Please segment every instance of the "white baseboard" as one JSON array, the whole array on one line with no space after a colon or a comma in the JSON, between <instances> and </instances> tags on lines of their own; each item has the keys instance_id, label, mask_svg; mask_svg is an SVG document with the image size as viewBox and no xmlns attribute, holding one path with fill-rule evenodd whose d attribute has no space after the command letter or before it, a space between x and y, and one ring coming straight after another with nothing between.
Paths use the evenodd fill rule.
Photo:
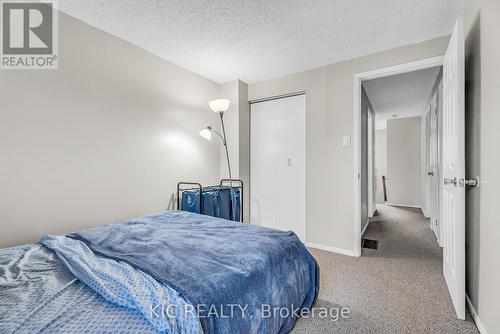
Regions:
<instances>
[{"instance_id":1,"label":"white baseboard","mask_svg":"<svg viewBox=\"0 0 500 334\"><path fill-rule=\"evenodd\" d=\"M369 212L368 214L370 218L373 218L374 217L377 210L375 206L372 211L373 212Z\"/></svg>"},{"instance_id":2,"label":"white baseboard","mask_svg":"<svg viewBox=\"0 0 500 334\"><path fill-rule=\"evenodd\" d=\"M392 203L388 202L385 204L389 206L402 207L414 208L421 209L422 211L422 207L420 206L410 205L404 204Z\"/></svg>"},{"instance_id":3,"label":"white baseboard","mask_svg":"<svg viewBox=\"0 0 500 334\"><path fill-rule=\"evenodd\" d=\"M370 222L370 220L368 220L366 224L361 233L361 236L362 238L365 233L367 229Z\"/></svg>"},{"instance_id":4,"label":"white baseboard","mask_svg":"<svg viewBox=\"0 0 500 334\"><path fill-rule=\"evenodd\" d=\"M487 330L486 330L477 313L469 298L469 297L466 293L466 298L467 304L471 313L475 323L478 329L481 334L487 334Z\"/></svg>"},{"instance_id":5,"label":"white baseboard","mask_svg":"<svg viewBox=\"0 0 500 334\"><path fill-rule=\"evenodd\" d=\"M306 242L303 244L307 247L313 248L317 249L331 252L349 256L358 257L358 255L352 250L350 250L339 248L327 246L315 243Z\"/></svg>"}]
</instances>

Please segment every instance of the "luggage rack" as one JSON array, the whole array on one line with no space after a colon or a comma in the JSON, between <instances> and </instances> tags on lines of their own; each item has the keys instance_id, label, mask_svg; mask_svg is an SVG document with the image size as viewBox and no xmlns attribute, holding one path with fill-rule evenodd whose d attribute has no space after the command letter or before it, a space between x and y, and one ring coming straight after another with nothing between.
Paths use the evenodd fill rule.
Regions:
<instances>
[{"instance_id":1,"label":"luggage rack","mask_svg":"<svg viewBox=\"0 0 500 334\"><path fill-rule=\"evenodd\" d=\"M188 191L198 191L199 201L199 209L197 213L201 213L204 212L202 196L203 192L219 189L226 188L234 188L239 189L239 222L243 222L243 181L240 179L222 179L218 185L210 186L202 186L202 184L195 182L179 182L177 185L177 210L182 210L181 204L182 193ZM232 196L231 195L229 203L230 205L229 212L232 212L234 205ZM232 214L229 215L232 217Z\"/></svg>"}]
</instances>

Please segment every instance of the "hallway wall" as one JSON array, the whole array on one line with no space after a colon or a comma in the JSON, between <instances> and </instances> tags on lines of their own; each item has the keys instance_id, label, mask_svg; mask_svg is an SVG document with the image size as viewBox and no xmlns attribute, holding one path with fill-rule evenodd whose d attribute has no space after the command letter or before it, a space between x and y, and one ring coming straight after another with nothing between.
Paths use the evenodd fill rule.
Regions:
<instances>
[{"instance_id":1,"label":"hallway wall","mask_svg":"<svg viewBox=\"0 0 500 334\"><path fill-rule=\"evenodd\" d=\"M382 176L387 174L387 129L375 131L375 173L376 181L375 185L376 189L376 203L381 204L385 203L384 198Z\"/></svg>"},{"instance_id":2,"label":"hallway wall","mask_svg":"<svg viewBox=\"0 0 500 334\"><path fill-rule=\"evenodd\" d=\"M422 207L421 176L421 117L409 117L411 118L392 119L387 121L387 166L388 188L388 203L395 205L417 207Z\"/></svg>"}]
</instances>

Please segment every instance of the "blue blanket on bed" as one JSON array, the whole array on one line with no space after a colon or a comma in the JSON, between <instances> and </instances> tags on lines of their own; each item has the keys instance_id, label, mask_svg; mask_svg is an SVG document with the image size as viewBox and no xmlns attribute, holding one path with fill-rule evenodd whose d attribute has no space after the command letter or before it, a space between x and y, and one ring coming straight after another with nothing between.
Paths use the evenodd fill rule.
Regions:
<instances>
[{"instance_id":1,"label":"blue blanket on bed","mask_svg":"<svg viewBox=\"0 0 500 334\"><path fill-rule=\"evenodd\" d=\"M316 262L293 232L284 232L186 212L169 211L119 223L80 231L70 236L86 243L90 249L107 257L126 262L152 276L161 283L173 287L195 307L205 333L286 333L292 329L298 310L311 307L319 291L319 269Z\"/></svg>"},{"instance_id":2,"label":"blue blanket on bed","mask_svg":"<svg viewBox=\"0 0 500 334\"><path fill-rule=\"evenodd\" d=\"M98 334L108 333L135 334L190 334L202 332L200 321L194 318L185 319L152 317L150 312L143 312L152 302L151 298L162 297L162 299L172 297L166 301L182 308L184 301L175 290L161 286L152 278L125 264L114 260L96 256L91 250L84 251L85 244L77 240L57 236L51 246L55 252L40 243L0 249L0 333L31 334L69 334L73 333ZM102 261L113 262L125 270L110 270L108 265L102 265ZM59 259L61 255L64 259L68 254L70 258L65 264ZM131 274L130 279L119 278L124 273ZM144 279L148 280L151 284L144 284Z\"/></svg>"},{"instance_id":3,"label":"blue blanket on bed","mask_svg":"<svg viewBox=\"0 0 500 334\"><path fill-rule=\"evenodd\" d=\"M40 241L43 245L52 250L69 271L78 279L106 300L114 304L128 308L136 311L160 333L182 333L197 334L201 333L199 320L193 312L185 312L191 304L187 303L174 288L167 285L162 285L150 276L122 261L118 261L94 254L83 242L63 236L46 235ZM169 314L176 315L170 317L161 315L161 305L169 305Z\"/></svg>"}]
</instances>

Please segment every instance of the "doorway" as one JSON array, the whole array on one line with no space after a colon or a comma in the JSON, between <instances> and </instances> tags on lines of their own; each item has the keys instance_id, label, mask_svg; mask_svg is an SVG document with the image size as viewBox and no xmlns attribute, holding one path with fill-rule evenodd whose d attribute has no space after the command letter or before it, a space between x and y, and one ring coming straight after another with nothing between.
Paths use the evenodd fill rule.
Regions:
<instances>
[{"instance_id":1,"label":"doorway","mask_svg":"<svg viewBox=\"0 0 500 334\"><path fill-rule=\"evenodd\" d=\"M443 150L439 153L443 172L438 183L442 183L439 196L442 200L440 204L440 229L444 229L442 242L443 246L443 273L458 319L465 319L465 186L471 182L465 179L465 149L464 121L465 85L464 74L465 70L463 18L459 18L456 23L445 56L432 58L358 74L354 75L354 167L353 171L354 203L354 252L361 257L361 231L363 224L362 206L362 190L363 153L362 148L363 122L362 105L363 81L440 66L443 66L443 102L442 133L437 134L443 138Z\"/></svg>"},{"instance_id":2,"label":"doorway","mask_svg":"<svg viewBox=\"0 0 500 334\"><path fill-rule=\"evenodd\" d=\"M354 211L354 253L361 257L361 233L367 222L364 214L363 205L365 194L370 186L366 187L363 179L368 179L366 152L366 146L364 150L362 143L367 143L368 117L368 113L362 113L362 109L366 109L365 102L363 83L371 80L389 77L393 76L442 66L444 57L440 56L423 60L380 69L368 72L356 74L354 78L354 129L353 146L354 150L353 161L354 167L353 171L354 195L355 200ZM373 111L373 107L368 102L368 109ZM375 152L375 160L377 160L377 153ZM421 191L421 186L419 186L417 191ZM372 182L376 185L371 179L367 182ZM375 171L374 176L378 176ZM377 123L374 128L377 129Z\"/></svg>"}]
</instances>

